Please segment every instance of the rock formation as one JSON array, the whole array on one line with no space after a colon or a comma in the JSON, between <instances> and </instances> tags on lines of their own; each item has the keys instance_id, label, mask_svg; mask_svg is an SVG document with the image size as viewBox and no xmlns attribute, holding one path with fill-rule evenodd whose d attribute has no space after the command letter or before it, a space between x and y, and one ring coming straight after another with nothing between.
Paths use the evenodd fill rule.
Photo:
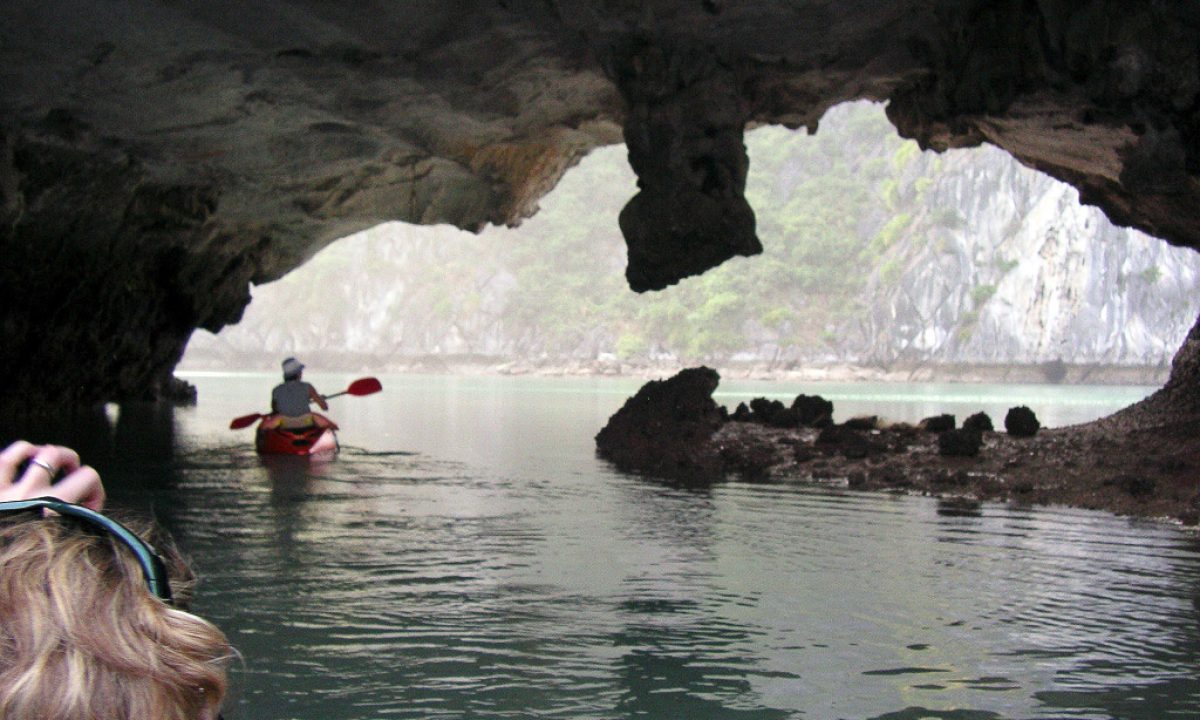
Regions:
<instances>
[{"instance_id":1,"label":"rock formation","mask_svg":"<svg viewBox=\"0 0 1200 720\"><path fill-rule=\"evenodd\" d=\"M719 382L719 374L709 367L684 369L672 378L647 383L615 413L596 436L597 452L623 470L685 481L706 482L722 474L725 464L711 438L724 420L721 410L711 397Z\"/></svg>"},{"instance_id":2,"label":"rock formation","mask_svg":"<svg viewBox=\"0 0 1200 720\"><path fill-rule=\"evenodd\" d=\"M466 0L373 5L275 0L138 0L117 4L64 0L11 0L0 5L0 289L0 373L7 381L6 409L50 408L170 394L172 370L193 328L216 330L239 319L252 285L277 278L338 237L385 220L470 227L519 223L570 166L593 147L625 140L641 189L620 217L629 248L628 282L635 291L659 288L736 256L759 253L753 213L741 195L748 165L740 134L755 123L815 128L828 107L857 97L889 102L888 114L900 133L936 149L992 143L1032 167L1069 182L1113 219L1179 245L1200 248L1200 7L1186 0L1151 3L1110 0L920 0L725 3L717 0L597 1ZM1173 377L1194 379L1195 343L1188 340Z\"/></svg>"},{"instance_id":3,"label":"rock formation","mask_svg":"<svg viewBox=\"0 0 1200 720\"><path fill-rule=\"evenodd\" d=\"M1009 410L1003 432L995 432L979 413L955 429L953 415L936 415L917 425L881 422L874 416L854 418L839 424L823 423L821 429L797 423L784 425L746 410L728 413L711 399L720 377L709 368L690 368L669 379L649 382L612 417L596 439L598 455L623 470L673 482L705 486L730 480L788 483L822 483L854 489L922 494L939 498L939 508L979 511L983 500L1021 504L1068 505L1146 518L1169 519L1188 526L1200 525L1200 491L1194 471L1200 464L1200 414L1183 415L1157 412L1153 404L1169 400L1169 387L1149 401L1098 422L1040 431L1034 413L1023 405ZM1122 424L1128 415L1141 415L1135 422Z\"/></svg>"}]
</instances>

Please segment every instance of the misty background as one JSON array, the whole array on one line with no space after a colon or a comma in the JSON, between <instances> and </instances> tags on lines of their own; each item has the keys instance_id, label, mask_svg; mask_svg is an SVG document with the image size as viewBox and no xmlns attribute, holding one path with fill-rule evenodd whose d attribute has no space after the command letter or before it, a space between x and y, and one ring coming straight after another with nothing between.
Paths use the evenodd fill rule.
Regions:
<instances>
[{"instance_id":1,"label":"misty background","mask_svg":"<svg viewBox=\"0 0 1200 720\"><path fill-rule=\"evenodd\" d=\"M294 354L324 370L444 369L464 363L498 366L513 371L571 367L610 372L655 365L738 364L783 371L803 366L1028 365L1062 363L1166 368L1200 311L1200 255L1110 223L1098 209L1080 206L1076 190L1024 167L991 146L934 154L898 137L878 104L859 102L832 109L814 136L775 127L752 130L745 139L751 162L746 194L757 215L764 254L731 261L661 292L636 295L624 284L625 251L616 216L637 188L622 145L595 150L565 176L534 216L515 229L491 227L476 235L450 227L385 224L339 241L278 282L256 287L242 322L217 334L196 331L181 369L275 369L281 357Z\"/></svg>"}]
</instances>

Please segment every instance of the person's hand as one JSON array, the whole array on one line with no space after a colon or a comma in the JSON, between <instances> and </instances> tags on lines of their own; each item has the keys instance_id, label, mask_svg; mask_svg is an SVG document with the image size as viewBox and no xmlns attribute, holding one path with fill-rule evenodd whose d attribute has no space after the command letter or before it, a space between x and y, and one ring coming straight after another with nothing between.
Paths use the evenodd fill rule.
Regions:
<instances>
[{"instance_id":1,"label":"person's hand","mask_svg":"<svg viewBox=\"0 0 1200 720\"><path fill-rule=\"evenodd\" d=\"M34 445L25 441L16 441L0 452L0 501L21 500L49 496L68 502L82 505L98 512L102 508L106 495L99 475L92 467L81 465L79 455L69 448L53 445Z\"/></svg>"}]
</instances>

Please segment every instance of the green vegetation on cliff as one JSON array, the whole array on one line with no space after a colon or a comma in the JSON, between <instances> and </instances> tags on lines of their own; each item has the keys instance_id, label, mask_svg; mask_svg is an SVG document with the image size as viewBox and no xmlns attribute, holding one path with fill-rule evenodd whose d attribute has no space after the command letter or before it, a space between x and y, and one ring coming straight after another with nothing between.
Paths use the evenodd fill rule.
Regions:
<instances>
[{"instance_id":1,"label":"green vegetation on cliff","mask_svg":"<svg viewBox=\"0 0 1200 720\"><path fill-rule=\"evenodd\" d=\"M952 253L970 227L969 210L945 198L964 194L945 187L944 157L924 152L896 135L879 106L861 103L834 108L813 136L772 127L747 133L751 170L746 189L765 250L761 256L737 259L660 292L638 295L629 290L623 277L625 254L616 216L637 187L620 146L594 151L544 199L539 213L516 229L490 228L478 236L450 229L387 225L339 242L278 283L259 288L243 323L222 333L226 349L242 353L340 351L396 357L447 354L563 359L673 357L683 362L718 361L740 356L765 361L887 355L886 351L864 349L878 341L872 324L879 300L909 293L901 285L916 282L931 253ZM961 305L943 321L954 325L944 334L964 342L975 332L983 306L997 294L997 282L1018 263L997 253L984 276L964 278ZM1152 286L1163 272L1156 266L1134 272ZM960 174L986 182L989 171L966 167ZM193 345L213 347L221 342L203 339Z\"/></svg>"}]
</instances>

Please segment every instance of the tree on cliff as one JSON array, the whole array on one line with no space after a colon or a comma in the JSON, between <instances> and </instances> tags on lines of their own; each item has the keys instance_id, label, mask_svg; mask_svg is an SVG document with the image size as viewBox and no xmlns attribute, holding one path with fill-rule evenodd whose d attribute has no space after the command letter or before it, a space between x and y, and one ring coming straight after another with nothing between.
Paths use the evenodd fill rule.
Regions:
<instances>
[{"instance_id":1,"label":"tree on cliff","mask_svg":"<svg viewBox=\"0 0 1200 720\"><path fill-rule=\"evenodd\" d=\"M1027 221L1052 184L997 153L922 154L913 142L899 139L878 106L862 103L831 110L816 136L768 127L749 134L747 141L752 162L746 193L756 211L765 253L750 259L739 258L657 293L633 295L624 284L624 244L616 229L619 210L637 188L620 147L595 151L544 200L540 212L515 230L492 228L477 236L445 228L381 227L335 245L274 286L259 288L243 323L222 333L227 350L282 352L343 351L389 357L440 354L591 359L605 353L633 359L671 357L685 363L720 362L739 356L759 361L936 359L975 346L1006 347L996 338L997 308L1015 291L1002 284L1027 272L1020 263L1038 263L1037 253L1015 249L1014 233L1038 242L1051 229ZM1129 299L1119 309L1124 331L1137 326L1135 301L1156 315L1146 327L1178 326L1184 334L1198 311L1182 271L1200 275L1200 259L1151 239L1153 273L1143 266L1148 253L1128 233L1097 222L1090 232L1109 234L1099 243L1113 269L1095 270L1114 286L1092 290L1098 296ZM1159 354L1169 358L1180 337L1161 338ZM1025 214L996 212L994 204L1008 202ZM1077 211L1050 208L1053 223ZM1007 322L1023 323L1015 310ZM1149 342L1132 335L1130 344Z\"/></svg>"}]
</instances>

